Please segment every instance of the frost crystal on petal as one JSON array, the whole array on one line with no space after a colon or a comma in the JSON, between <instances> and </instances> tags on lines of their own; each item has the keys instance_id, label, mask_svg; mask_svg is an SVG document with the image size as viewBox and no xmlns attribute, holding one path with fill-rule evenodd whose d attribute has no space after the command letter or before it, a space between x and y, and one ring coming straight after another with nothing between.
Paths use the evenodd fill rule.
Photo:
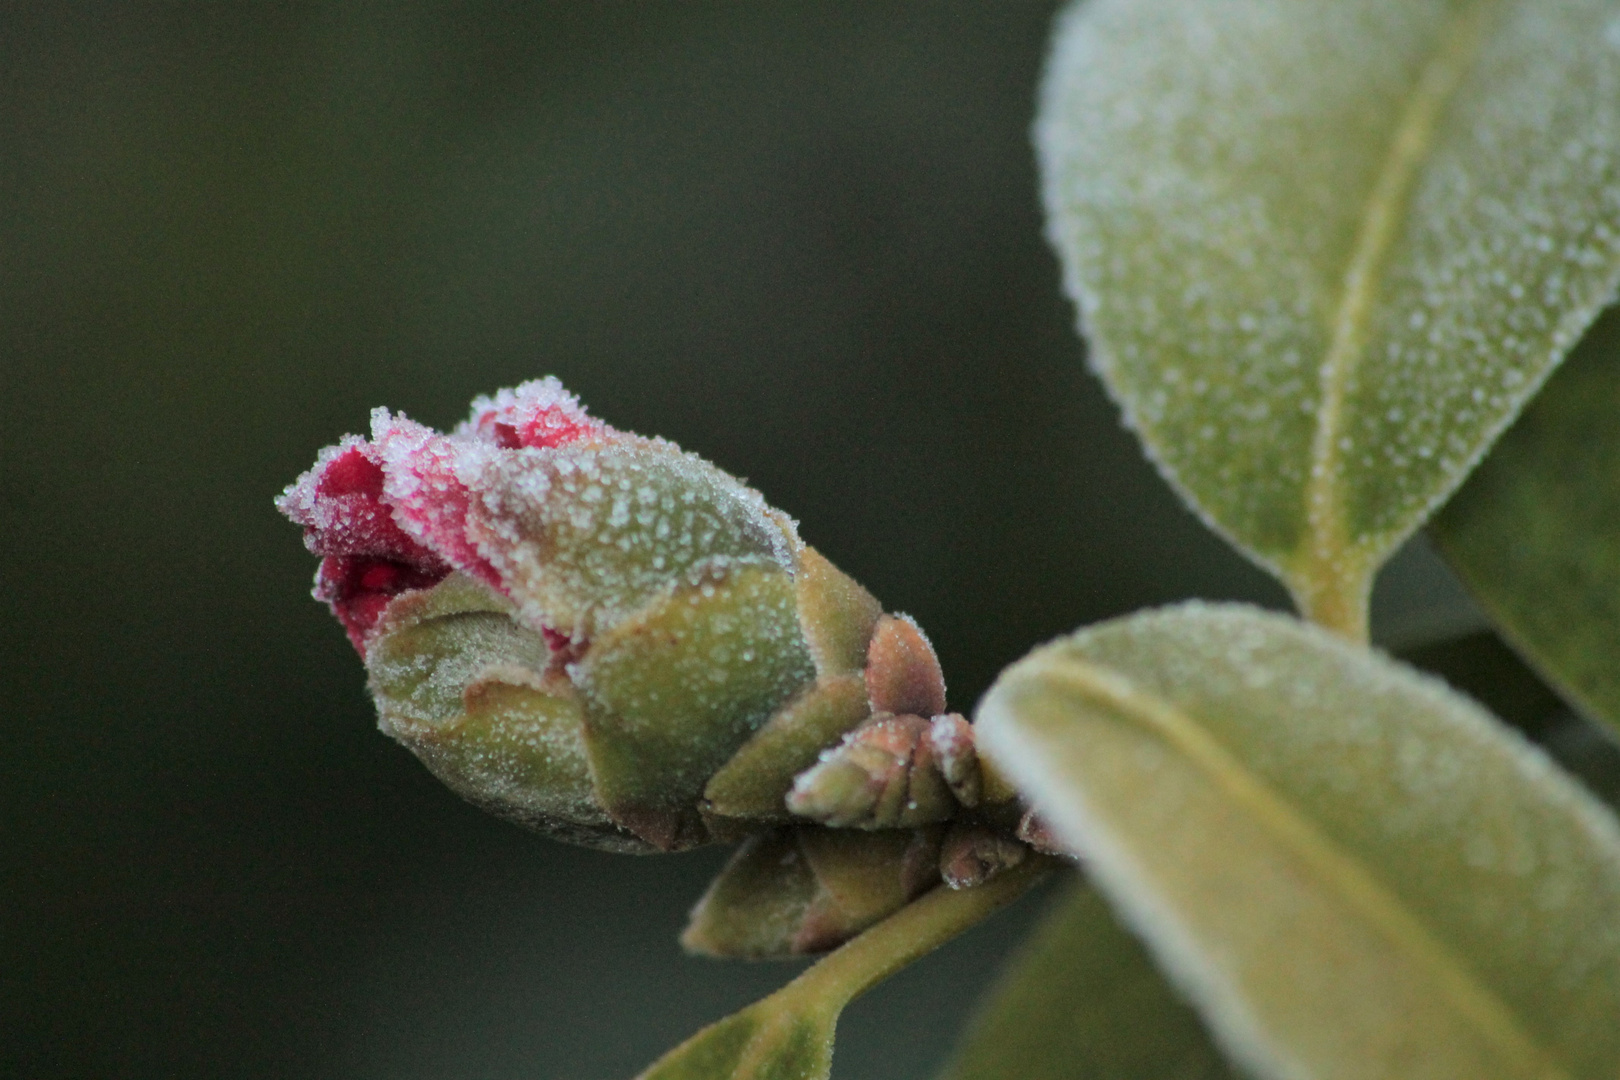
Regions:
<instances>
[{"instance_id":1,"label":"frost crystal on petal","mask_svg":"<svg viewBox=\"0 0 1620 1080\"><path fill-rule=\"evenodd\" d=\"M455 437L479 437L503 448L553 448L583 439L610 437L617 434L611 427L587 415L575 396L567 391L554 376L524 383L513 389L502 389L492 397L480 396L474 400L470 417L456 429Z\"/></svg>"},{"instance_id":2,"label":"frost crystal on petal","mask_svg":"<svg viewBox=\"0 0 1620 1080\"><path fill-rule=\"evenodd\" d=\"M792 523L739 481L670 442L624 434L591 417L556 379L547 377L476 400L469 418L447 436L382 407L372 411L370 442L352 435L322 453L315 468L284 494L278 506L306 529L307 544L324 558L316 594L331 604L358 648L393 595L434 584L454 567L516 601L519 617L563 652L617 622L709 559L765 557L786 571L795 567L799 545Z\"/></svg>"},{"instance_id":3,"label":"frost crystal on petal","mask_svg":"<svg viewBox=\"0 0 1620 1080\"><path fill-rule=\"evenodd\" d=\"M373 411L372 422L374 444L385 474L384 493L400 526L425 545L440 553L446 561L496 588L501 588L497 575L466 536L467 513L472 496L458 474L458 465L465 469L464 458L478 454L480 447L439 435L428 428L380 408Z\"/></svg>"},{"instance_id":4,"label":"frost crystal on petal","mask_svg":"<svg viewBox=\"0 0 1620 1080\"><path fill-rule=\"evenodd\" d=\"M450 572L445 560L402 530L384 500L385 474L374 447L353 435L320 452L316 465L286 489L276 502L283 514L304 527L306 547L323 559L317 572L314 595L330 605L358 650L364 652L363 640L393 596L405 591L430 586Z\"/></svg>"}]
</instances>

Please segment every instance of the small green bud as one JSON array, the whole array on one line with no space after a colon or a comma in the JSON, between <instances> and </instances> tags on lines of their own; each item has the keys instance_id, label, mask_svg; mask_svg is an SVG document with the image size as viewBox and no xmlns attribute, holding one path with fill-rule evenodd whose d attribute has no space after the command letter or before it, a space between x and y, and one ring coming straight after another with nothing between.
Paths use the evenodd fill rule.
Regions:
<instances>
[{"instance_id":1,"label":"small green bud","mask_svg":"<svg viewBox=\"0 0 1620 1080\"><path fill-rule=\"evenodd\" d=\"M681 941L688 950L711 956L759 959L790 958L829 951L940 883L939 860L942 829L938 827L877 832L838 831L809 827L779 829L751 837L740 847L694 909Z\"/></svg>"},{"instance_id":2,"label":"small green bud","mask_svg":"<svg viewBox=\"0 0 1620 1080\"><path fill-rule=\"evenodd\" d=\"M945 714L945 683L935 653L919 627L909 617L884 615L877 620L868 647L864 679L873 715L843 737L842 743L821 753L815 763L796 776L785 801L792 814L838 828L886 829L911 827L954 818L960 809L978 806L983 790L981 767L975 751L971 725L958 714Z\"/></svg>"},{"instance_id":3,"label":"small green bud","mask_svg":"<svg viewBox=\"0 0 1620 1080\"><path fill-rule=\"evenodd\" d=\"M840 746L823 754L819 763L796 778L787 803L794 814L840 828L855 827L877 829L903 828L945 820L953 816L958 806L931 756L925 736L932 724L915 715L895 716L880 714L846 737Z\"/></svg>"}]
</instances>

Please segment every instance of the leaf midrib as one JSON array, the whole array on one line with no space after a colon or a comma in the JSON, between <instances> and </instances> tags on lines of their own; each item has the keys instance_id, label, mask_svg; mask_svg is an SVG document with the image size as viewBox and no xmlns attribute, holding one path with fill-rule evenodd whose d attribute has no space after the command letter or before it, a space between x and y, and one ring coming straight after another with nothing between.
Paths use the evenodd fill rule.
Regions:
<instances>
[{"instance_id":1,"label":"leaf midrib","mask_svg":"<svg viewBox=\"0 0 1620 1080\"><path fill-rule=\"evenodd\" d=\"M1418 967L1429 971L1456 1011L1476 1028L1485 1040L1543 1080L1571 1080L1568 1071L1522 1027L1510 1009L1461 962L1361 861L1349 854L1250 770L1192 717L1158 696L1139 690L1129 679L1072 655L1033 664L1028 677L1056 682L1153 731L1259 823L1263 831L1319 874L1350 909L1358 913Z\"/></svg>"},{"instance_id":2,"label":"leaf midrib","mask_svg":"<svg viewBox=\"0 0 1620 1080\"><path fill-rule=\"evenodd\" d=\"M1316 411L1306 492L1307 546L1304 574L1343 577L1346 558L1358 545L1348 533L1341 458L1346 394L1365 354L1370 325L1390 256L1405 221L1411 192L1432 147L1439 118L1483 45L1488 15L1496 4L1482 0L1450 15L1440 33L1439 47L1420 74L1393 133L1376 180L1364 208L1332 317L1330 343L1320 369L1319 403Z\"/></svg>"}]
</instances>

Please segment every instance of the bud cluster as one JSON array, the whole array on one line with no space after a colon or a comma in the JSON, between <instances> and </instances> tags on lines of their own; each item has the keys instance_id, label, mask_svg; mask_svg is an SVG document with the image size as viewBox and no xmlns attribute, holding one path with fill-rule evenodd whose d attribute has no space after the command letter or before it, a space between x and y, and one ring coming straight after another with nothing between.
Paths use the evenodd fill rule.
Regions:
<instances>
[{"instance_id":1,"label":"bud cluster","mask_svg":"<svg viewBox=\"0 0 1620 1080\"><path fill-rule=\"evenodd\" d=\"M781 879L800 915L792 933L735 948L752 953L814 952L940 880L968 885L1023 854L998 804L1016 816L1011 790L980 767L968 722L946 710L943 679L928 640L909 618L885 615L873 597L800 539L795 523L734 477L667 441L620 432L591 416L552 378L476 400L469 419L447 435L378 408L369 440L350 436L328 450L277 502L321 559L314 595L329 604L365 662L381 726L462 796L502 816L572 842L621 851L677 850L709 842L751 838L728 870L735 883L791 848L804 872ZM712 891L693 924L725 907ZM695 947L726 951L719 944L693 929Z\"/></svg>"}]
</instances>

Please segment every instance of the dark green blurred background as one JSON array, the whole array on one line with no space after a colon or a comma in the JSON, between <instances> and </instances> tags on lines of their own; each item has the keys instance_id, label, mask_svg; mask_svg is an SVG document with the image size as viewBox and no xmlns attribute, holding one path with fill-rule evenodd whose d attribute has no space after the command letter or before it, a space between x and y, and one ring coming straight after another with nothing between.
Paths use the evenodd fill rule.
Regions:
<instances>
[{"instance_id":1,"label":"dark green blurred background","mask_svg":"<svg viewBox=\"0 0 1620 1080\"><path fill-rule=\"evenodd\" d=\"M271 498L380 403L440 426L459 420L473 394L553 372L611 424L670 437L754 482L825 553L931 632L962 708L1033 643L1088 621L1191 595L1282 603L1282 594L1172 501L1088 373L1042 232L1027 132L1051 3L870 4L798 4L9 4L0 9L0 516L7 542L1 634L0 1075L22 1077L627 1077L691 1031L782 982L792 969L687 960L673 938L722 852L640 860L566 848L479 815L375 730L359 661L308 589L314 565ZM937 1064L999 957L1039 905L1026 904L876 992L845 1017L839 1077L923 1078Z\"/></svg>"}]
</instances>

